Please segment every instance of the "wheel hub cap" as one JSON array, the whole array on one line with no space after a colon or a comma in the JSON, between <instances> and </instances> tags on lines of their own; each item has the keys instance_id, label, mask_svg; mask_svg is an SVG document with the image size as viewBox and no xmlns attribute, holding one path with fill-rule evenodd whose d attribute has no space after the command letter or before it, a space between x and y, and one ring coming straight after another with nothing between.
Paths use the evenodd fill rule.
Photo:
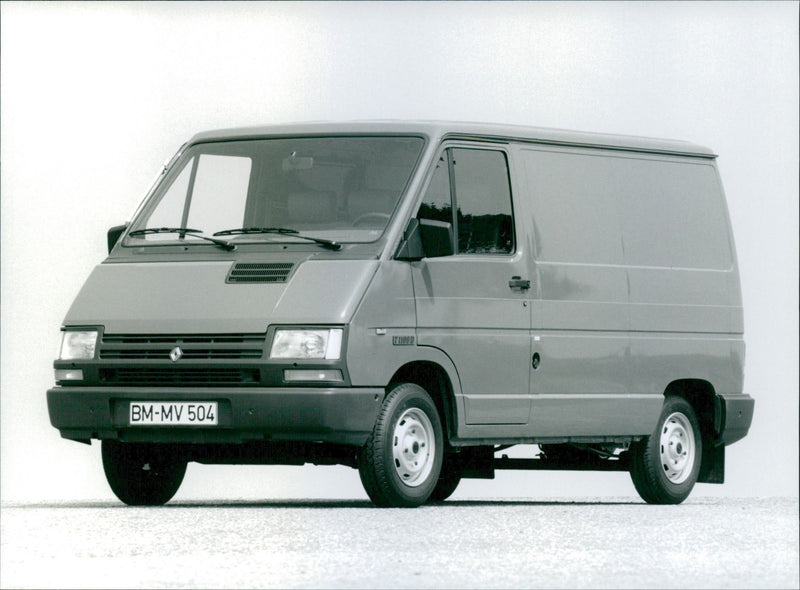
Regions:
<instances>
[{"instance_id":1,"label":"wheel hub cap","mask_svg":"<svg viewBox=\"0 0 800 590\"><path fill-rule=\"evenodd\" d=\"M677 412L670 415L664 423L660 436L660 460L666 476L672 483L679 484L687 480L691 473L695 462L695 445L694 432L690 422L686 416Z\"/></svg>"},{"instance_id":2,"label":"wheel hub cap","mask_svg":"<svg viewBox=\"0 0 800 590\"><path fill-rule=\"evenodd\" d=\"M393 435L393 445L392 450L395 469L402 482L411 487L416 487L425 482L431 471L434 463L435 450L433 445L434 435L432 424L426 414L418 408L411 408L402 413L396 424Z\"/></svg>"}]
</instances>

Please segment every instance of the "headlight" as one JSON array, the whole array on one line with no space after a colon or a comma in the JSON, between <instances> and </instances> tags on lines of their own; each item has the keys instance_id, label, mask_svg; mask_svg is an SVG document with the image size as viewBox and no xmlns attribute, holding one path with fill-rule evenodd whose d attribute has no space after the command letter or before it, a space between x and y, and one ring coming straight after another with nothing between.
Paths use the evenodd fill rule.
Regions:
<instances>
[{"instance_id":1,"label":"headlight","mask_svg":"<svg viewBox=\"0 0 800 590\"><path fill-rule=\"evenodd\" d=\"M97 330L85 331L74 331L68 330L63 332L59 360L89 359L93 359L95 355L95 351L98 334Z\"/></svg>"},{"instance_id":2,"label":"headlight","mask_svg":"<svg viewBox=\"0 0 800 590\"><path fill-rule=\"evenodd\" d=\"M311 329L301 330L279 329L275 333L269 358L316 359L338 360L340 358L343 329Z\"/></svg>"}]
</instances>

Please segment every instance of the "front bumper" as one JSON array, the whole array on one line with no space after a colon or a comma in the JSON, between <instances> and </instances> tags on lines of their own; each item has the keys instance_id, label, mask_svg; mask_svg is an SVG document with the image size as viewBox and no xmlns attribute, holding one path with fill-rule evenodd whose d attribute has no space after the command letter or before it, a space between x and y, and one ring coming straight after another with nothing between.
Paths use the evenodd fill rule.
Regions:
<instances>
[{"instance_id":1,"label":"front bumper","mask_svg":"<svg viewBox=\"0 0 800 590\"><path fill-rule=\"evenodd\" d=\"M194 388L119 388L77 387L54 387L46 392L51 424L60 431L64 438L86 442L92 439L116 439L128 442L197 443L238 443L262 440L291 440L328 442L362 446L374 427L385 391L381 388ZM134 426L129 426L129 407L131 401L218 401L219 422L218 426Z\"/></svg>"},{"instance_id":2,"label":"front bumper","mask_svg":"<svg viewBox=\"0 0 800 590\"><path fill-rule=\"evenodd\" d=\"M729 445L743 438L748 433L752 420L754 408L754 400L749 394L733 394L719 393L716 398L717 407L715 414L718 420L717 429L718 435L716 445Z\"/></svg>"}]
</instances>

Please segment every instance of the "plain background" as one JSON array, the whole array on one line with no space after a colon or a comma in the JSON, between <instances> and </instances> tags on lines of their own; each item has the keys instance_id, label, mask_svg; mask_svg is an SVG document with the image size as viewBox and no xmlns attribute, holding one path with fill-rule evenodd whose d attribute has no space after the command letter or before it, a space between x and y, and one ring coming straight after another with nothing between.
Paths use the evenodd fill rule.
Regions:
<instances>
[{"instance_id":1,"label":"plain background","mask_svg":"<svg viewBox=\"0 0 800 590\"><path fill-rule=\"evenodd\" d=\"M695 494L749 496L798 495L798 3L764 3L336 3L3 3L0 36L2 205L1 488L3 502L111 499L100 466L99 449L63 440L49 424L44 393L51 386L62 318L92 267L105 257L106 228L128 220L162 162L195 132L206 129L297 121L368 119L444 119L497 122L682 139L709 146L717 152L738 248L744 301L747 350L746 390L757 399L751 435L728 449L727 484L697 487ZM338 467L191 467L179 498L366 498L355 471ZM463 497L635 496L627 474L501 473L494 482L467 481L456 493Z\"/></svg>"}]
</instances>

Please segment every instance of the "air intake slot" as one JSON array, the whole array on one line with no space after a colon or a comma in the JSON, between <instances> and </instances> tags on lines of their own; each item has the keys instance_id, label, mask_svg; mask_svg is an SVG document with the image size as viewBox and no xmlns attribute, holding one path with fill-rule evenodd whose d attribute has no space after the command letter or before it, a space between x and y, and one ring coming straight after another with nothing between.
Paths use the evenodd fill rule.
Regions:
<instances>
[{"instance_id":1,"label":"air intake slot","mask_svg":"<svg viewBox=\"0 0 800 590\"><path fill-rule=\"evenodd\" d=\"M226 280L227 283L276 283L285 282L293 267L293 263L235 263L232 267Z\"/></svg>"},{"instance_id":2,"label":"air intake slot","mask_svg":"<svg viewBox=\"0 0 800 590\"><path fill-rule=\"evenodd\" d=\"M196 368L170 368L136 367L134 368L103 368L99 370L100 383L108 385L150 387L198 387L259 385L259 369L213 368L202 367Z\"/></svg>"}]
</instances>

